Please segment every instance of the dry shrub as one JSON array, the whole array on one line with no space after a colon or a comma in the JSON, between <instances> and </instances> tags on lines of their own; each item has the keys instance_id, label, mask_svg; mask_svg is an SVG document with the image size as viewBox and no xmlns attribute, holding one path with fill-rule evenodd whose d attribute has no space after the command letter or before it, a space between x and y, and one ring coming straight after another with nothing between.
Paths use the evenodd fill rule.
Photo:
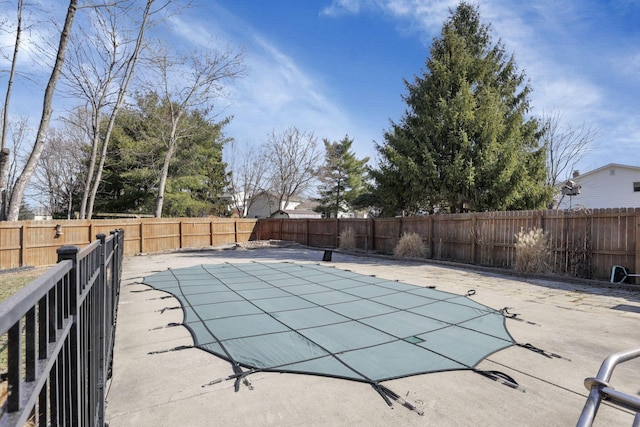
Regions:
<instances>
[{"instance_id":1,"label":"dry shrub","mask_svg":"<svg viewBox=\"0 0 640 427\"><path fill-rule=\"evenodd\" d=\"M405 232L399 241L394 249L394 255L400 257L406 257L417 258L426 256L426 249L422 241L422 237L418 234L413 232L409 233Z\"/></svg>"},{"instance_id":2,"label":"dry shrub","mask_svg":"<svg viewBox=\"0 0 640 427\"><path fill-rule=\"evenodd\" d=\"M515 269L521 272L530 273L545 273L550 271L550 250L547 236L541 228L534 227L528 231L522 230L515 235L516 243L515 242L516 256Z\"/></svg>"},{"instance_id":3,"label":"dry shrub","mask_svg":"<svg viewBox=\"0 0 640 427\"><path fill-rule=\"evenodd\" d=\"M343 230L342 230L340 234L339 249L344 251L348 251L356 249L356 238L355 233L352 227L349 227Z\"/></svg>"}]
</instances>

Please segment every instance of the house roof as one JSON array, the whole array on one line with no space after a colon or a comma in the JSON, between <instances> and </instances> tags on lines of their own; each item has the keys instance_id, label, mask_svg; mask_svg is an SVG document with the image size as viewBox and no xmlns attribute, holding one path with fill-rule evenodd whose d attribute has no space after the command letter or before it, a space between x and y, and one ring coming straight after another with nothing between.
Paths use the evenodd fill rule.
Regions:
<instances>
[{"instance_id":1,"label":"house roof","mask_svg":"<svg viewBox=\"0 0 640 427\"><path fill-rule=\"evenodd\" d=\"M610 163L585 173L581 173L576 177L568 178L574 180L577 178L579 179L585 176L590 176L611 168L618 168L629 169L635 171L640 172L640 166L633 166L614 163Z\"/></svg>"},{"instance_id":2,"label":"house roof","mask_svg":"<svg viewBox=\"0 0 640 427\"><path fill-rule=\"evenodd\" d=\"M321 214L311 210L303 209L296 209L292 210L279 210L275 212L271 215L272 217L280 214L284 214L291 218L320 218Z\"/></svg>"}]
</instances>

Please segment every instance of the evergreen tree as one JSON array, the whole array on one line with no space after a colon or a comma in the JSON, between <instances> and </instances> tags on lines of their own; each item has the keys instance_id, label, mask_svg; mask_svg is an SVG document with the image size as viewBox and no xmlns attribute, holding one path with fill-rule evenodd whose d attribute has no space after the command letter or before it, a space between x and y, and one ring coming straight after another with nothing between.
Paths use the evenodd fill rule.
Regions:
<instances>
[{"instance_id":1,"label":"evergreen tree","mask_svg":"<svg viewBox=\"0 0 640 427\"><path fill-rule=\"evenodd\" d=\"M326 217L337 217L339 213L348 211L353 208L353 201L364 191L366 166L369 158L357 159L351 148L354 140L346 136L338 142L323 141L325 146L325 161L320 179L322 183L320 187L320 204L315 210L324 213Z\"/></svg>"},{"instance_id":2,"label":"evergreen tree","mask_svg":"<svg viewBox=\"0 0 640 427\"><path fill-rule=\"evenodd\" d=\"M229 180L226 170L226 165L222 160L223 145L229 141L222 135L222 128L227 124L228 120L215 124L211 124L196 111L187 117L186 123L193 129L188 139L181 142L181 148L176 154L170 166L165 199L164 213L168 216L173 217L182 216L193 217L211 215L222 216L226 214L228 209L228 202L224 201L222 197Z\"/></svg>"},{"instance_id":3,"label":"evergreen tree","mask_svg":"<svg viewBox=\"0 0 640 427\"><path fill-rule=\"evenodd\" d=\"M403 98L409 107L399 124L392 122L390 129L384 133L384 145L375 145L380 157L379 167L371 173L375 181L377 199L382 201L385 215L394 215L401 211L411 213L439 210L452 212L527 209L542 208L550 200L551 191L545 184L545 154L535 118L527 118L530 88L523 73L518 72L513 56L507 56L502 43L492 44L488 25L481 23L477 7L461 2L444 24L440 38L434 39L426 65L426 70L412 82L404 81L409 93Z\"/></svg>"},{"instance_id":4,"label":"evergreen tree","mask_svg":"<svg viewBox=\"0 0 640 427\"><path fill-rule=\"evenodd\" d=\"M137 108L122 111L118 118L113 132L100 193L96 200L96 205L100 211L153 214L155 206L160 173L167 148L160 133L166 128L159 122L166 107L154 93L138 97ZM228 181L226 165L222 160L223 145L228 141L222 131L228 120L214 124L196 110L186 113L182 123L186 130L179 149L173 157L168 171L164 210L166 216L186 216L225 215L227 210L227 203L221 198Z\"/></svg>"}]
</instances>

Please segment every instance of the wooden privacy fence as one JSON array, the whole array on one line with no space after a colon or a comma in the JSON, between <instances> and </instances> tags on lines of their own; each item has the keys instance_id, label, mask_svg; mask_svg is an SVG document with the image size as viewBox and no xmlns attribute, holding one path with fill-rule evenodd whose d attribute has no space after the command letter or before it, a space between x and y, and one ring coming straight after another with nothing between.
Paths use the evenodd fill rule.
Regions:
<instances>
[{"instance_id":1,"label":"wooden privacy fence","mask_svg":"<svg viewBox=\"0 0 640 427\"><path fill-rule=\"evenodd\" d=\"M257 219L198 218L170 218L164 219L146 218L140 219L89 220L32 221L12 222L0 222L0 269L6 269L27 266L42 266L55 264L57 260L56 249L64 245L86 246L100 233L108 234L111 229L124 229L124 255L131 255L142 253L152 253L183 248L197 248L237 242L244 242L254 239L253 233Z\"/></svg>"},{"instance_id":2,"label":"wooden privacy fence","mask_svg":"<svg viewBox=\"0 0 640 427\"><path fill-rule=\"evenodd\" d=\"M427 258L498 267L513 267L515 263L515 234L522 230L527 231L535 227L543 229L548 237L553 266L557 272L585 278L609 279L613 265L622 265L632 272L640 272L640 209L624 209L523 211L475 213L380 219L276 219L260 220L255 234L259 239L276 239L294 241L310 246L325 247L338 247L341 233L351 227L356 237L357 249L391 254L403 233L415 232L421 236L427 250Z\"/></svg>"},{"instance_id":3,"label":"wooden privacy fence","mask_svg":"<svg viewBox=\"0 0 640 427\"><path fill-rule=\"evenodd\" d=\"M151 253L182 248L197 248L253 240L275 239L293 241L314 247L338 247L341 232L352 227L356 237L357 249L382 253L391 253L404 232L417 232L426 245L428 258L499 267L513 267L515 260L515 234L522 229L542 228L548 236L555 268L557 272L585 278L609 279L612 265L622 265L634 274L640 272L640 209L596 209L588 210L562 211L558 210L473 213L400 218L368 219L259 219L190 218L0 222L0 269L28 266L53 265L56 261L56 249L63 245L87 246L95 235L115 229L123 229L125 233L124 254ZM55 232L58 224L60 234Z\"/></svg>"}]
</instances>

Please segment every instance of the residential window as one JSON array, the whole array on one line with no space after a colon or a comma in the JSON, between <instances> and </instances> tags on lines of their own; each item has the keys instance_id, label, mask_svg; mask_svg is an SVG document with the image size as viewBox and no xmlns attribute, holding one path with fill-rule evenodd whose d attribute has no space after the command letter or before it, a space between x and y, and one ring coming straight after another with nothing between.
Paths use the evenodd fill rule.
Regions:
<instances>
[{"instance_id":1,"label":"residential window","mask_svg":"<svg viewBox=\"0 0 640 427\"><path fill-rule=\"evenodd\" d=\"M634 192L640 192L640 182L634 182L633 185Z\"/></svg>"}]
</instances>

